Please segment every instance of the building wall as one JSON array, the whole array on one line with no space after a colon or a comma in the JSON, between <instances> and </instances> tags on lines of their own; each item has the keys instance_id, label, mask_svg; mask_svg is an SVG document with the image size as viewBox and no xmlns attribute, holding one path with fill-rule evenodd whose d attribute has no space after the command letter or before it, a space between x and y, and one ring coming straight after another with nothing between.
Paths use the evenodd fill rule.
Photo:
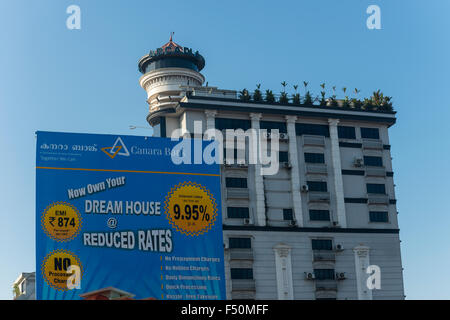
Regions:
<instances>
[{"instance_id":1,"label":"building wall","mask_svg":"<svg viewBox=\"0 0 450 320\"><path fill-rule=\"evenodd\" d=\"M239 167L221 166L222 184L222 205L225 246L229 237L251 237L252 248L243 250L226 249L225 256L227 295L229 299L307 299L326 298L349 299L404 299L404 293L395 196L387 125L376 122L344 120L337 125L355 127L356 139L339 139L339 159L343 175L340 171L338 178L342 179L345 215L345 228L336 228L332 222L338 220L338 194L336 190L334 167L337 159L333 159L331 137L313 137L322 139L323 143L310 143L307 136L296 136L298 167L298 178L301 186L310 181L326 181L330 201L310 201L311 192L300 192L302 221L297 222L302 228L293 228L288 221L283 220L283 209L294 209L294 193L292 189L293 169L281 168L276 175L263 177L262 185L257 183L254 165ZM361 291L367 275L358 273L357 255L353 249L361 247L369 253L365 262L381 267L381 290ZM338 243L344 246L344 251L333 251L334 261L313 262L312 238L332 239L334 247ZM317 289L319 280L305 280L305 273L312 273L314 268L332 268L338 273L345 273L345 279L332 282L330 290ZM383 169L390 174L383 176L367 176L368 167L354 167L355 159L365 156L378 156L383 158ZM205 131L208 121L203 110L185 108L177 118L180 126L194 132L193 121L201 121ZM388 204L369 204L366 183L385 184ZM325 158L325 171L321 174L311 174L304 159L304 152L323 153ZM216 118L242 119L251 120L251 113L221 110L219 105L214 112ZM225 187L226 177L247 178L247 189L231 190ZM241 280L231 279L231 268L253 268L253 279ZM361 139L360 127L379 128L380 142ZM227 217L227 207L249 207L249 219ZM309 209L330 210L331 221L310 221ZM388 211L389 222L369 222L369 211ZM258 219L257 191L264 190L264 220ZM296 122L329 125L328 119L300 117ZM269 115L263 114L260 120L286 122L285 114ZM289 151L289 141L280 141L280 151ZM176 123L172 120L167 128L169 137ZM323 228L333 228L329 232L325 232ZM380 231L375 233L370 230Z\"/></svg>"},{"instance_id":2,"label":"building wall","mask_svg":"<svg viewBox=\"0 0 450 320\"><path fill-rule=\"evenodd\" d=\"M332 239L334 244L343 244L344 250L336 253L334 268L338 272L345 272L346 280L337 280L337 291L336 298L340 300L357 300L355 262L353 248L363 243L370 248L370 263L381 267L381 290L373 290L373 299L400 299L404 298L398 234L327 233L313 232L241 231L234 231L226 230L224 234L224 241L231 237L251 237L254 260L249 264L253 266L256 290L254 295L255 299L277 299L277 282L275 268L275 254L273 248L278 244L284 244L291 247L292 275L293 279L294 299L299 300L310 300L316 298L315 285L315 280L306 280L304 272L312 272L314 265L312 255L311 239L322 238ZM239 261L228 261L227 265L235 266L246 265ZM229 292L229 298L233 298L233 293ZM228 273L227 283L231 281ZM229 252L234 249L225 249Z\"/></svg>"}]
</instances>

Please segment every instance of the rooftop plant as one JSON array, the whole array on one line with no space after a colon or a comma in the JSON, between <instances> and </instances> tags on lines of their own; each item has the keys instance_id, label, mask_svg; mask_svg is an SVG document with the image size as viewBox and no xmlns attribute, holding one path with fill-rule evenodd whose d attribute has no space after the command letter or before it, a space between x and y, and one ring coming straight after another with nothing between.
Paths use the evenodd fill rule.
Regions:
<instances>
[{"instance_id":1,"label":"rooftop plant","mask_svg":"<svg viewBox=\"0 0 450 320\"><path fill-rule=\"evenodd\" d=\"M245 101L250 101L250 97L251 98L247 89L244 88L244 89L239 92L239 96L240 100Z\"/></svg>"},{"instance_id":2,"label":"rooftop plant","mask_svg":"<svg viewBox=\"0 0 450 320\"><path fill-rule=\"evenodd\" d=\"M348 88L344 87L342 89L345 96L344 101L343 99L343 103L342 106L346 108L350 107L350 103L349 98L347 95L345 95L347 90L347 89Z\"/></svg>"},{"instance_id":3,"label":"rooftop plant","mask_svg":"<svg viewBox=\"0 0 450 320\"><path fill-rule=\"evenodd\" d=\"M265 101L269 103L274 103L275 101L275 97L272 91L272 90L267 89L269 90L266 90L266 94Z\"/></svg>"},{"instance_id":4,"label":"rooftop plant","mask_svg":"<svg viewBox=\"0 0 450 320\"><path fill-rule=\"evenodd\" d=\"M256 88L253 94L253 100L256 102L261 102L263 100L261 90L260 91L261 84L257 84L256 87Z\"/></svg>"},{"instance_id":5,"label":"rooftop plant","mask_svg":"<svg viewBox=\"0 0 450 320\"><path fill-rule=\"evenodd\" d=\"M297 91L298 87L298 85L293 85L293 87L295 91L295 92L292 96L292 103L295 105L300 105L301 103L300 99L300 95Z\"/></svg>"},{"instance_id":6,"label":"rooftop plant","mask_svg":"<svg viewBox=\"0 0 450 320\"><path fill-rule=\"evenodd\" d=\"M312 106L313 104L313 102L312 97L309 91L307 91L305 95L304 101L303 104L307 106Z\"/></svg>"},{"instance_id":7,"label":"rooftop plant","mask_svg":"<svg viewBox=\"0 0 450 320\"><path fill-rule=\"evenodd\" d=\"M323 84L320 84L321 89L322 87L321 95L320 106L326 106L326 101L325 97L326 93L325 88L325 83L321 83Z\"/></svg>"},{"instance_id":8,"label":"rooftop plant","mask_svg":"<svg viewBox=\"0 0 450 320\"><path fill-rule=\"evenodd\" d=\"M281 84L283 86L283 90L280 94L279 102L283 104L285 104L289 103L289 99L287 94L285 90L287 84L284 80Z\"/></svg>"},{"instance_id":9,"label":"rooftop plant","mask_svg":"<svg viewBox=\"0 0 450 320\"><path fill-rule=\"evenodd\" d=\"M286 91L287 83L284 81L281 82L282 90L277 97L270 88L266 90L264 95L261 90L261 84L257 84L255 90L252 94L245 88L239 92L239 99L243 101L265 102L271 104L275 103L310 106L331 107L341 107L345 109L352 109L372 111L380 111L389 112L393 111L392 97L386 96L379 90L373 92L370 97L362 99L358 97L360 90L356 88L353 91L354 97L350 98L348 94L348 87L342 87L343 98L337 98L336 91L336 86L331 86L332 94L327 100L326 96L325 83L320 84L321 90L319 96L313 96L308 89L309 82L303 80L303 85L305 90L305 94L303 98L298 91L298 85L293 85L294 93L290 94Z\"/></svg>"}]
</instances>

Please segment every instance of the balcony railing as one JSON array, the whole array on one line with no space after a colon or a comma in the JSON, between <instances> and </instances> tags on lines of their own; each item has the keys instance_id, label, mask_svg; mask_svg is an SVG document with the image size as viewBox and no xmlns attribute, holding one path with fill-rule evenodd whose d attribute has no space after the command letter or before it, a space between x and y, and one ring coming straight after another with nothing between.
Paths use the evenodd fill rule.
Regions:
<instances>
[{"instance_id":1,"label":"balcony railing","mask_svg":"<svg viewBox=\"0 0 450 320\"><path fill-rule=\"evenodd\" d=\"M308 193L308 202L330 202L330 193L328 192L323 192L311 191L309 192Z\"/></svg>"},{"instance_id":2,"label":"balcony railing","mask_svg":"<svg viewBox=\"0 0 450 320\"><path fill-rule=\"evenodd\" d=\"M381 177L385 177L386 175L386 169L383 167L367 167L366 165L365 170L365 174L366 176Z\"/></svg>"},{"instance_id":3,"label":"balcony railing","mask_svg":"<svg viewBox=\"0 0 450 320\"><path fill-rule=\"evenodd\" d=\"M383 144L381 140L373 139L363 139L362 141L362 145L363 149L369 149L382 150L383 148Z\"/></svg>"},{"instance_id":4,"label":"balcony railing","mask_svg":"<svg viewBox=\"0 0 450 320\"><path fill-rule=\"evenodd\" d=\"M306 173L309 174L327 174L327 168L326 164L306 164Z\"/></svg>"},{"instance_id":5,"label":"balcony railing","mask_svg":"<svg viewBox=\"0 0 450 320\"><path fill-rule=\"evenodd\" d=\"M336 280L317 280L315 281L316 291L337 291L337 284Z\"/></svg>"},{"instance_id":6,"label":"balcony railing","mask_svg":"<svg viewBox=\"0 0 450 320\"><path fill-rule=\"evenodd\" d=\"M378 194L368 194L368 204L377 204L388 205L389 203L389 197L388 195Z\"/></svg>"},{"instance_id":7,"label":"balcony railing","mask_svg":"<svg viewBox=\"0 0 450 320\"><path fill-rule=\"evenodd\" d=\"M334 261L336 260L336 256L334 252L326 251L314 251L313 254L313 262L330 261Z\"/></svg>"},{"instance_id":8,"label":"balcony railing","mask_svg":"<svg viewBox=\"0 0 450 320\"><path fill-rule=\"evenodd\" d=\"M315 146L325 146L325 140L323 136L314 136L304 135L303 138L303 143L306 147L306 145Z\"/></svg>"},{"instance_id":9,"label":"balcony railing","mask_svg":"<svg viewBox=\"0 0 450 320\"><path fill-rule=\"evenodd\" d=\"M228 199L248 199L249 197L249 192L248 188L227 188L226 190L226 194Z\"/></svg>"},{"instance_id":10,"label":"balcony railing","mask_svg":"<svg viewBox=\"0 0 450 320\"><path fill-rule=\"evenodd\" d=\"M232 291L255 291L256 286L255 285L255 280L253 279L232 279Z\"/></svg>"},{"instance_id":11,"label":"balcony railing","mask_svg":"<svg viewBox=\"0 0 450 320\"><path fill-rule=\"evenodd\" d=\"M253 260L253 251L250 249L230 249L230 260Z\"/></svg>"}]
</instances>

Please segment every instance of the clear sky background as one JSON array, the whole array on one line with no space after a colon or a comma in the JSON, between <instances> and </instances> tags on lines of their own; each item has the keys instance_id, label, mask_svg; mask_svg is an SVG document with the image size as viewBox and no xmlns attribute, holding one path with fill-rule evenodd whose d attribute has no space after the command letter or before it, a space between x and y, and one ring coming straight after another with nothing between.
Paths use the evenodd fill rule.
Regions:
<instances>
[{"instance_id":1,"label":"clear sky background","mask_svg":"<svg viewBox=\"0 0 450 320\"><path fill-rule=\"evenodd\" d=\"M167 42L171 31L175 31L174 40L181 45L198 49L207 60L203 73L210 85L228 89L253 89L257 83L278 93L282 88L279 82L286 81L289 86L307 81L316 95L320 92L319 83L362 90L360 96L368 96L377 88L393 98L399 121L390 130L398 207L405 290L408 299L450 299L450 216L449 131L450 107L449 103L450 75L450 0L411 1L405 0L386 1L378 0L215 1L87 0L1 0L0 6L0 299L12 299L12 282L22 272L35 271L35 134L36 130L149 135L149 130L130 130L129 125L147 126L145 118L147 114L146 94L138 83L137 60L151 50ZM66 8L72 4L80 5L82 15L81 30L67 30L66 25ZM382 30L368 30L366 26L366 8L372 4L380 5Z\"/></svg>"}]
</instances>

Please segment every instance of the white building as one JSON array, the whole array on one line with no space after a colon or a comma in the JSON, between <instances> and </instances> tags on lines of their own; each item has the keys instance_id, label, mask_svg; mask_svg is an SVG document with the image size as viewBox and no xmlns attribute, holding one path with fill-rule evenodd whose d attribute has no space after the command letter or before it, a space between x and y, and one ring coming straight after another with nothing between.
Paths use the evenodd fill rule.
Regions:
<instances>
[{"instance_id":1,"label":"white building","mask_svg":"<svg viewBox=\"0 0 450 320\"><path fill-rule=\"evenodd\" d=\"M13 290L14 300L35 300L35 272L31 272L29 273L21 273L18 278L14 281L13 286Z\"/></svg>"},{"instance_id":2,"label":"white building","mask_svg":"<svg viewBox=\"0 0 450 320\"><path fill-rule=\"evenodd\" d=\"M248 101L238 98L236 91L204 86L205 78L200 72L206 63L202 56L171 41L139 60L140 84L146 91L150 111L146 121L155 128L155 136L168 137L177 128L194 133L193 121L202 121L203 128L232 129L279 129L281 136L279 159L283 163L277 175L263 176L259 174L260 165L223 165L221 169L222 181L222 204L225 253L225 267L228 299L404 299L404 292L399 234L388 129L396 120L394 112L343 107L312 106ZM381 273L381 289L368 289L367 282L369 265L379 266Z\"/></svg>"}]
</instances>

